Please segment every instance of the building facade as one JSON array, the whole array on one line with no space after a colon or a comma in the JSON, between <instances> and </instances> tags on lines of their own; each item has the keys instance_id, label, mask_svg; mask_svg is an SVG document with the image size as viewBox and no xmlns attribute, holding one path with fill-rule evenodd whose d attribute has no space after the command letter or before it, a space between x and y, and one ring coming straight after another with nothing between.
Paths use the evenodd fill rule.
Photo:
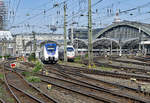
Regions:
<instances>
[{"instance_id":1,"label":"building facade","mask_svg":"<svg viewBox=\"0 0 150 103\"><path fill-rule=\"evenodd\" d=\"M0 31L0 56L7 56L5 55L9 56L7 55L14 56L15 56L15 51L16 53L15 49L16 51L16 43L10 32L11 31Z\"/></svg>"},{"instance_id":2,"label":"building facade","mask_svg":"<svg viewBox=\"0 0 150 103\"><path fill-rule=\"evenodd\" d=\"M33 34L16 34L18 35L14 35L14 36L16 43L16 55L20 56L22 55L29 54L33 52L34 52L34 38ZM62 34L56 34L40 33L35 33L36 47L37 45L36 50L36 52L39 52L40 50L40 45L44 42L51 41L58 42L58 45L60 40L61 42L64 38Z\"/></svg>"},{"instance_id":3,"label":"building facade","mask_svg":"<svg viewBox=\"0 0 150 103\"><path fill-rule=\"evenodd\" d=\"M73 36L73 39L77 39L78 38L78 39L88 39L88 29L87 28L71 28L68 30L68 38L71 40L72 37ZM102 28L93 29L92 34L93 36L95 35L102 30ZM72 35L73 34L73 35Z\"/></svg>"}]
</instances>

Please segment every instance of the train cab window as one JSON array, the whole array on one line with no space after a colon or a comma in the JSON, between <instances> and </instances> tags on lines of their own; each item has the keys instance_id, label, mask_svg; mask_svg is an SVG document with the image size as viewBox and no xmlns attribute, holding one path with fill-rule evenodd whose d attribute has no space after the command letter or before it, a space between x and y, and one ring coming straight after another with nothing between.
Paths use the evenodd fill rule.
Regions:
<instances>
[{"instance_id":1,"label":"train cab window","mask_svg":"<svg viewBox=\"0 0 150 103\"><path fill-rule=\"evenodd\" d=\"M48 46L47 49L47 51L52 51L50 52L55 51L55 46Z\"/></svg>"},{"instance_id":2,"label":"train cab window","mask_svg":"<svg viewBox=\"0 0 150 103\"><path fill-rule=\"evenodd\" d=\"M70 47L69 48L68 46L67 51L70 51L68 52L74 51L74 49Z\"/></svg>"}]
</instances>

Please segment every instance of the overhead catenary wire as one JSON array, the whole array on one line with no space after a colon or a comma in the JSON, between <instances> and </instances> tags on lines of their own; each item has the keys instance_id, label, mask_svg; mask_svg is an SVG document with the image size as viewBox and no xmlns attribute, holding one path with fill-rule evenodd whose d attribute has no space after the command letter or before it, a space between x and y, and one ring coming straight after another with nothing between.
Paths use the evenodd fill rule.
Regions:
<instances>
[{"instance_id":1,"label":"overhead catenary wire","mask_svg":"<svg viewBox=\"0 0 150 103\"><path fill-rule=\"evenodd\" d=\"M80 14L81 12L84 13L84 12L87 12L87 9L86 8L82 10L80 10L75 14L73 16L69 17L69 20L67 22L70 22L72 20L72 18L74 18L80 16ZM100 2L102 2L103 0L99 0L99 1L93 4L93 3L91 7L93 7L99 4ZM71 19L70 19L71 18Z\"/></svg>"},{"instance_id":2,"label":"overhead catenary wire","mask_svg":"<svg viewBox=\"0 0 150 103\"><path fill-rule=\"evenodd\" d=\"M74 13L73 18L78 17L79 16L81 12L86 12L86 8L83 10L79 10L79 13ZM25 20L21 22L20 23L19 25L24 23L29 20L34 19L34 17L37 17L37 15L33 15L35 16L30 17ZM102 0L100 0L98 1L91 6L93 7L100 3ZM42 12L40 13L38 14L40 15L42 13L44 13ZM71 5L70 7L72 7ZM72 3L71 2L71 4L72 4ZM50 10L49 9L49 11L50 11ZM69 18L70 18L70 17L69 16ZM71 18L71 20L72 20L72 19ZM17 25L18 25L18 24L17 23Z\"/></svg>"},{"instance_id":3,"label":"overhead catenary wire","mask_svg":"<svg viewBox=\"0 0 150 103\"><path fill-rule=\"evenodd\" d=\"M42 13L43 15L43 11L41 12L36 14L22 21L17 24L17 25L22 24L26 21L30 20L36 17L41 15ZM47 12L55 8L56 7L58 6L54 6L46 10L44 11ZM68 1L70 0L66 0L57 4L59 6L63 4L63 3Z\"/></svg>"},{"instance_id":4,"label":"overhead catenary wire","mask_svg":"<svg viewBox=\"0 0 150 103\"><path fill-rule=\"evenodd\" d=\"M33 16L26 19L19 23L18 24L18 25L24 23L24 22L32 19L38 16L44 12L39 12L41 13L36 14ZM104 0L99 0L99 1L93 4L92 6L95 6L102 1ZM52 10L54 7L51 8L46 10L46 12ZM59 3L60 6L63 2L60 2L62 3ZM85 11L86 11L86 9L82 10ZM66 2L68 1L70 0L66 0ZM79 12L80 14L81 9Z\"/></svg>"},{"instance_id":5,"label":"overhead catenary wire","mask_svg":"<svg viewBox=\"0 0 150 103\"><path fill-rule=\"evenodd\" d=\"M100 6L98 5L100 0L96 0L94 4L92 5L93 7L92 6L93 11L97 11L95 10L98 9L98 15L96 15L96 12L92 14L93 16L93 20L97 23L99 23L95 21L101 21L102 25L107 23L109 22L109 23L113 21L113 17L114 17L116 13L114 11L116 11L118 7L120 10L120 12L119 13L121 18L128 19L129 16L131 21L137 14L138 18L142 18L140 16L144 15L143 10L145 10L145 6L146 7L148 6L146 5L137 6L141 4L135 5L131 7L131 4L129 7L125 7L124 10L122 10L123 8L115 5L120 5L124 4L120 0L120 4L115 4L119 2L117 1L113 1L110 6L110 4L108 4ZM79 26L84 24L87 25L87 11L86 4L80 9L77 8L78 4L79 3L75 1L77 0L69 0L71 1L67 3L67 24L69 24L75 21L76 23L77 21L80 25ZM50 16L54 16L52 17L55 18L53 21L55 22L56 20L55 15L56 16L58 16L57 21L59 21L58 25L62 25L63 23L62 16L61 12L59 16L57 14L56 9L52 9L48 11L50 13L46 13L46 17L48 22L46 22L46 25L43 24L43 26L44 26L49 25L50 19L49 15ZM25 21L28 21L28 24L32 25L33 24L36 22L37 22L37 25L41 25L40 18L41 16L39 18L35 18L38 17L34 15L36 15L37 14L31 15L27 17L31 18L29 17L35 16L36 17L34 17L30 19L26 18L24 22L16 23L16 25L25 25L23 24L27 22ZM108 16L106 11L107 9L108 8L109 8L113 10L113 12ZM135 10L139 10L140 7L140 10L141 14L137 13L138 11ZM42 12L41 12L43 15L43 10L41 8ZM78 21L78 19L80 16L81 18ZM83 20L85 21L81 22L79 22ZM83 14L82 18L81 15L81 14ZM144 16L142 19L145 18ZM99 2L98 3L98 4L95 3ZM93 6L95 4L97 5ZM109 20L109 21L107 20L108 18ZM78 25L73 25L76 26ZM127 1L129 0L125 0ZM124 0L123 2L125 2ZM112 5L113 3L113 7ZM39 9L38 7L37 9ZM42 14L38 14L40 15ZM55 23L53 24L55 25ZM73 12L75 13L72 13ZM101 13L102 12L104 13Z\"/></svg>"},{"instance_id":6,"label":"overhead catenary wire","mask_svg":"<svg viewBox=\"0 0 150 103\"><path fill-rule=\"evenodd\" d=\"M125 10L119 11L119 15L121 15L129 13L132 11L138 10L140 8L144 8L149 6L150 4L150 2L149 2L147 3L146 3L142 5L141 5L131 8ZM108 16L109 15L106 15L101 17L103 21L108 19L111 18L112 20L112 16L113 17L117 14L115 13ZM141 16L140 14L139 16ZM126 14L126 16L127 16L127 15Z\"/></svg>"},{"instance_id":7,"label":"overhead catenary wire","mask_svg":"<svg viewBox=\"0 0 150 103\"><path fill-rule=\"evenodd\" d=\"M80 13L82 12L83 13L87 12L87 8L80 10L72 16L69 17L69 20L71 18L80 17ZM96 7L97 5L103 1L104 0L98 0L96 3L92 4L92 8ZM107 8L109 6L104 7ZM70 22L72 20L67 21ZM103 7L102 9L104 9ZM123 0L123 2L124 2L124 1ZM113 2L113 4L114 4L114 3ZM112 5L112 4L111 3L111 5Z\"/></svg>"},{"instance_id":8,"label":"overhead catenary wire","mask_svg":"<svg viewBox=\"0 0 150 103\"><path fill-rule=\"evenodd\" d=\"M14 13L14 17L12 23L12 25L15 21L16 16L19 6L21 2L21 0L19 0L16 8Z\"/></svg>"}]
</instances>

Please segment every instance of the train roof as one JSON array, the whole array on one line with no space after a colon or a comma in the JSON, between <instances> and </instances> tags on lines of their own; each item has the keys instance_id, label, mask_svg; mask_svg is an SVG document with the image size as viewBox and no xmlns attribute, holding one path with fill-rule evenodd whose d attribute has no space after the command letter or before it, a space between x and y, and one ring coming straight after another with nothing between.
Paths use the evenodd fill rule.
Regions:
<instances>
[{"instance_id":1,"label":"train roof","mask_svg":"<svg viewBox=\"0 0 150 103\"><path fill-rule=\"evenodd\" d=\"M58 44L54 43L46 43L45 46L50 46L48 45L56 46Z\"/></svg>"}]
</instances>

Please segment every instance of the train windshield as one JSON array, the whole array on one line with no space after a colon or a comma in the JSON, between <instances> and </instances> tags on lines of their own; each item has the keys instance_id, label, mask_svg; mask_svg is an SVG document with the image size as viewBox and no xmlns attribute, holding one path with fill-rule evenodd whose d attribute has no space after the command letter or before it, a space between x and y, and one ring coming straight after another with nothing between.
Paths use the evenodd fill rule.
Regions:
<instances>
[{"instance_id":1,"label":"train windshield","mask_svg":"<svg viewBox=\"0 0 150 103\"><path fill-rule=\"evenodd\" d=\"M51 45L47 46L47 50L50 51L55 51L56 46L51 46L53 45L49 46Z\"/></svg>"},{"instance_id":2,"label":"train windshield","mask_svg":"<svg viewBox=\"0 0 150 103\"><path fill-rule=\"evenodd\" d=\"M68 46L67 51L72 52L70 51L74 51L75 50L71 47L69 47Z\"/></svg>"}]
</instances>

